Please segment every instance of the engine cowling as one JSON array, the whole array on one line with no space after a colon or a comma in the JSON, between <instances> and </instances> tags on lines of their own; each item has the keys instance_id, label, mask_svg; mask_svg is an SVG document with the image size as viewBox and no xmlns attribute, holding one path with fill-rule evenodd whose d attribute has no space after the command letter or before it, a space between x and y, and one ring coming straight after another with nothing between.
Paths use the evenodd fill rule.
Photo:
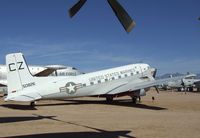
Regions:
<instances>
[{"instance_id":1,"label":"engine cowling","mask_svg":"<svg viewBox=\"0 0 200 138\"><path fill-rule=\"evenodd\" d=\"M145 96L146 94L146 90L144 89L139 89L141 90L134 91L134 96L138 96L137 97L141 96Z\"/></svg>"},{"instance_id":2,"label":"engine cowling","mask_svg":"<svg viewBox=\"0 0 200 138\"><path fill-rule=\"evenodd\" d=\"M146 92L145 89L140 89L140 96L146 96Z\"/></svg>"}]
</instances>

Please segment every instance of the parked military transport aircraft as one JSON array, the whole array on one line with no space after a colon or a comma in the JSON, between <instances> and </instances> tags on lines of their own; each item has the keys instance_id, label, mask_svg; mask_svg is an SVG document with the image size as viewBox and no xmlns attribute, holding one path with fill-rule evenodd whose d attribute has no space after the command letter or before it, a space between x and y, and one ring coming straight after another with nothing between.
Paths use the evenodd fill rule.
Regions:
<instances>
[{"instance_id":1,"label":"parked military transport aircraft","mask_svg":"<svg viewBox=\"0 0 200 138\"><path fill-rule=\"evenodd\" d=\"M25 61L22 53L14 53L6 55L6 59L8 87L8 94L4 101L14 100L12 101L24 101L31 102L31 105L34 105L34 101L45 99L53 99L77 97L88 96L101 96L106 97L108 101L112 101L115 96L119 96L128 95L132 97L134 104L139 96L144 96L149 87L162 84L167 81L178 78L171 78L159 80L155 80L152 76L151 67L147 64L132 64L115 68L89 73L83 74L77 76L53 77L36 77L32 76L27 65Z\"/></svg>"},{"instance_id":2,"label":"parked military transport aircraft","mask_svg":"<svg viewBox=\"0 0 200 138\"><path fill-rule=\"evenodd\" d=\"M187 75L183 78L179 80L174 81L170 81L166 83L161 85L161 88L166 90L169 89L177 89L179 91L193 91L193 88L197 87L194 85L200 83L200 79L195 79L196 75L197 74L189 74ZM170 76L171 78L173 77L171 76Z\"/></svg>"}]
</instances>

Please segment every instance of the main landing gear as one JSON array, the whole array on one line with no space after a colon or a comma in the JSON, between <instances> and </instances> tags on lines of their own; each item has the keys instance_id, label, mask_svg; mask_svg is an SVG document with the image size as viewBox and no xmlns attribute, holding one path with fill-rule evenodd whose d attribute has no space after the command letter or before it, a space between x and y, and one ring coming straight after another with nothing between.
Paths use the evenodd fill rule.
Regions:
<instances>
[{"instance_id":1,"label":"main landing gear","mask_svg":"<svg viewBox=\"0 0 200 138\"><path fill-rule=\"evenodd\" d=\"M133 104L137 104L137 102L141 102L141 97L139 96L133 96L132 98L131 96Z\"/></svg>"},{"instance_id":2,"label":"main landing gear","mask_svg":"<svg viewBox=\"0 0 200 138\"><path fill-rule=\"evenodd\" d=\"M36 105L36 101L32 101L30 104L31 107L34 107Z\"/></svg>"},{"instance_id":3,"label":"main landing gear","mask_svg":"<svg viewBox=\"0 0 200 138\"><path fill-rule=\"evenodd\" d=\"M113 102L113 97L111 96L107 96L106 99L107 103L109 103Z\"/></svg>"},{"instance_id":4,"label":"main landing gear","mask_svg":"<svg viewBox=\"0 0 200 138\"><path fill-rule=\"evenodd\" d=\"M132 100L132 103L135 104L142 102L141 101L141 97L139 96L131 96ZM106 96L106 99L107 103L112 103L113 101L113 96L109 95L110 96Z\"/></svg>"}]
</instances>

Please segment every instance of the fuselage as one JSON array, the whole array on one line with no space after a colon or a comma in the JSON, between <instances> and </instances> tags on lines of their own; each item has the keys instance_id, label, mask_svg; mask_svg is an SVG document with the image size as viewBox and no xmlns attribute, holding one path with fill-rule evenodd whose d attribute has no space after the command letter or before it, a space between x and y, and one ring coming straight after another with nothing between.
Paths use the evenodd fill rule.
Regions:
<instances>
[{"instance_id":1,"label":"fuselage","mask_svg":"<svg viewBox=\"0 0 200 138\"><path fill-rule=\"evenodd\" d=\"M23 93L37 93L39 98L41 95L41 99L53 99L77 97L86 96L94 96L104 94L108 91L107 95L111 93L108 92L111 91L116 84L116 86L123 85L133 80L136 84L146 80L144 79L140 79L146 75L144 74L150 70L150 66L147 64L131 64L129 65L123 66L115 68L108 69L100 71L89 73L84 74L76 76L60 77L43 77L35 79L34 79L26 84L23 84L24 88L21 94L21 91L19 95L23 95ZM18 94L18 92L12 94L15 98ZM125 91L120 91L123 92Z\"/></svg>"}]
</instances>

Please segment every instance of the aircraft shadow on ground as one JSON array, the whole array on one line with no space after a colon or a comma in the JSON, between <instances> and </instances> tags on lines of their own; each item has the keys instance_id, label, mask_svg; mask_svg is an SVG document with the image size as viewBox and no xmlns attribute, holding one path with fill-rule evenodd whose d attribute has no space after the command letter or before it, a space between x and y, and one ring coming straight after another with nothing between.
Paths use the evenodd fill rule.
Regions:
<instances>
[{"instance_id":1,"label":"aircraft shadow on ground","mask_svg":"<svg viewBox=\"0 0 200 138\"><path fill-rule=\"evenodd\" d=\"M38 109L34 107L29 105L25 105L15 104L4 104L0 106L2 106L2 107L11 109L22 110L36 110Z\"/></svg>"},{"instance_id":2,"label":"aircraft shadow on ground","mask_svg":"<svg viewBox=\"0 0 200 138\"><path fill-rule=\"evenodd\" d=\"M129 131L108 131L106 132L69 132L53 133L36 134L28 135L17 136L5 137L6 138L57 138L55 137L60 138L79 138L83 137L88 138L118 138L122 137L127 138L136 138L132 136L130 136L127 134L131 132Z\"/></svg>"},{"instance_id":3,"label":"aircraft shadow on ground","mask_svg":"<svg viewBox=\"0 0 200 138\"><path fill-rule=\"evenodd\" d=\"M35 115L33 116L25 116L15 117L17 116L13 117L0 117L0 122L1 124L6 123L23 122L30 121L34 121L38 120L47 119L56 120L53 118L57 116L47 116Z\"/></svg>"},{"instance_id":4,"label":"aircraft shadow on ground","mask_svg":"<svg viewBox=\"0 0 200 138\"><path fill-rule=\"evenodd\" d=\"M135 108L147 109L152 110L167 110L167 108L166 108L155 106L146 105L141 103L135 104L133 104L131 100L114 100L114 101L110 103L106 103L108 102L103 100L99 101L98 99L98 101L94 100L78 100L74 99L72 100L58 100L61 101L65 101L68 103L59 103L43 104L39 104L36 106L51 106L66 105L73 105L88 104L104 104L117 106L121 106Z\"/></svg>"},{"instance_id":5,"label":"aircraft shadow on ground","mask_svg":"<svg viewBox=\"0 0 200 138\"><path fill-rule=\"evenodd\" d=\"M135 104L133 104L131 100L114 100L113 102L109 103L107 101L103 100L78 100L74 99L72 100L66 99L68 100L58 100L60 101L64 101L64 103L60 103L40 104L38 101L38 104L34 107L33 107L29 105L12 104L6 104L0 105L3 107L12 109L21 110L37 110L36 106L37 107L42 106L50 106L73 105L90 104L103 104L108 105L121 106L134 108L138 108L152 110L167 110L167 108L166 108L155 106L146 105L141 103Z\"/></svg>"},{"instance_id":6,"label":"aircraft shadow on ground","mask_svg":"<svg viewBox=\"0 0 200 138\"><path fill-rule=\"evenodd\" d=\"M5 137L8 138L52 138L56 137L61 138L78 138L82 137L93 138L117 138L121 137L130 138L135 138L135 137L128 135L131 131L124 130L122 131L109 131L101 129L88 126L75 123L71 122L64 121L62 120L56 119L56 116L45 116L34 114L33 115L33 116L8 117L0 117L0 123L11 123L16 122L33 121L37 120L46 119L51 120L64 123L64 124L77 126L82 127L93 130L94 131L78 132L65 132L51 133L33 134L25 135L13 136Z\"/></svg>"}]
</instances>

